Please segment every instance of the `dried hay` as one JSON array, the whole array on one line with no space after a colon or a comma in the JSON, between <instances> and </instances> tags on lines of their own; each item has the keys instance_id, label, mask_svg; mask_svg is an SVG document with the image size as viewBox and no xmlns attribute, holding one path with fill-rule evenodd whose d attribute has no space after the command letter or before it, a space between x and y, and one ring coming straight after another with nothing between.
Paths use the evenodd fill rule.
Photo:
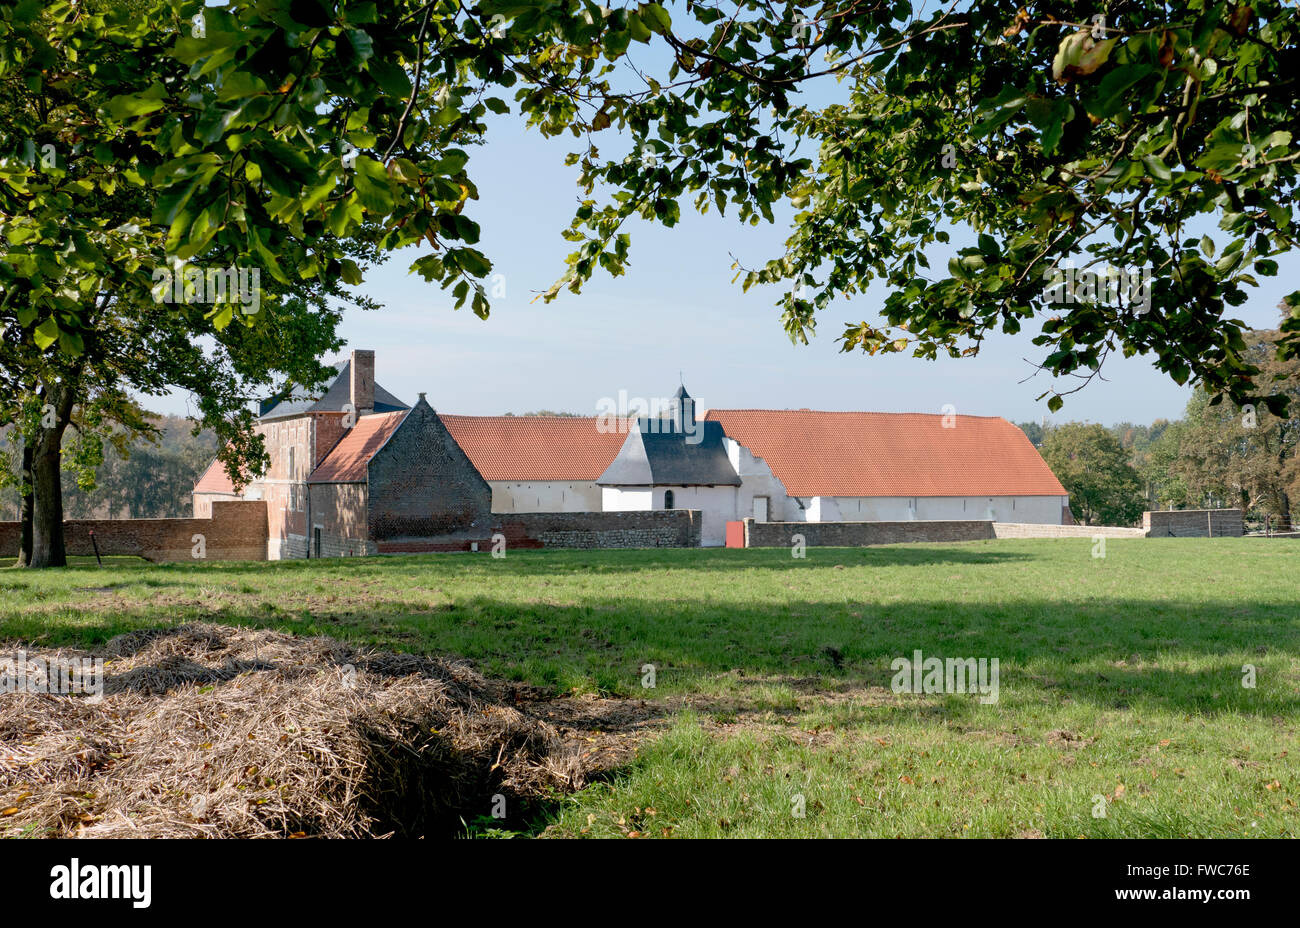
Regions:
<instances>
[{"instance_id":1,"label":"dried hay","mask_svg":"<svg viewBox=\"0 0 1300 928\"><path fill-rule=\"evenodd\" d=\"M265 630L198 624L119 635L100 652L44 651L43 658L103 657L104 697L96 703L84 697L18 693L0 695L0 829L0 836L173 837L448 835L466 818L489 811L495 792L519 800L580 788L586 771L578 748L565 743L554 728L509 706L510 693L458 661L358 650L328 638L300 638Z\"/></svg>"}]
</instances>

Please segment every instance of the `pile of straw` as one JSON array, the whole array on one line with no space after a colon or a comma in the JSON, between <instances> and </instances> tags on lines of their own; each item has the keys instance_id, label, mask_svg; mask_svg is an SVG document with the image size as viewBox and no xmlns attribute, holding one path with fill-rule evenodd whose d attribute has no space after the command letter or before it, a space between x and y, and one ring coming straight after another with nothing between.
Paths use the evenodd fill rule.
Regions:
<instances>
[{"instance_id":1,"label":"pile of straw","mask_svg":"<svg viewBox=\"0 0 1300 928\"><path fill-rule=\"evenodd\" d=\"M447 835L504 801L508 819L524 801L582 787L585 773L579 749L564 742L553 727L515 709L509 689L486 680L462 662L358 650L328 638L300 638L265 630L196 624L120 635L99 651L43 651L44 658L100 657L105 660L104 697L11 693L0 695L0 836L171 837L337 837ZM0 649L1 659L17 649Z\"/></svg>"}]
</instances>

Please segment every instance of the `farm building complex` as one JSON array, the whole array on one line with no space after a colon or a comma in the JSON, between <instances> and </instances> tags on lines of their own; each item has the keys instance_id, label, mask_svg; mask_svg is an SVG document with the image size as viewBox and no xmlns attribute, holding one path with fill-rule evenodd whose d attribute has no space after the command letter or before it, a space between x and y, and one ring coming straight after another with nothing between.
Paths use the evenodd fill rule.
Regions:
<instances>
[{"instance_id":1,"label":"farm building complex","mask_svg":"<svg viewBox=\"0 0 1300 928\"><path fill-rule=\"evenodd\" d=\"M468 416L436 413L423 395L410 407L375 383L375 353L355 350L320 396L295 395L263 404L257 425L271 459L269 468L238 491L215 460L194 487L194 515L205 518L216 500L265 499L269 521L268 558L279 558L467 548L497 524L523 525L532 534L564 535L570 527L538 514L600 514L627 513L619 530L656 538L673 530L674 520L649 514L690 510L700 545L722 545L728 522L888 522L948 520L1059 524L1070 523L1067 493L1021 430L1000 417L799 410L713 409L701 417L683 386L662 416L633 418L585 417Z\"/></svg>"}]
</instances>

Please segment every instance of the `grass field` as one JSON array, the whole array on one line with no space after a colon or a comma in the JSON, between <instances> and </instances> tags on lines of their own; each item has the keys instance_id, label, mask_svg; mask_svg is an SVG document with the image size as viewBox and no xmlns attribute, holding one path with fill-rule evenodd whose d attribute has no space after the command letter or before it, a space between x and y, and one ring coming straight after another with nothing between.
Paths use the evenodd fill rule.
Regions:
<instances>
[{"instance_id":1,"label":"grass field","mask_svg":"<svg viewBox=\"0 0 1300 928\"><path fill-rule=\"evenodd\" d=\"M1297 836L1300 832L1300 740L1300 543L1229 539L1107 540L1106 558L1093 558L1090 539L1002 541L848 549L810 548L802 561L783 549L512 552L504 559L467 555L236 564L150 566L122 560L45 573L0 571L0 640L89 647L127 630L201 619L337 637L393 649L467 657L488 674L573 693L645 702L635 759L604 781L555 803L526 833L607 836ZM987 706L972 695L893 693L890 661L918 650L929 656L1000 660L1000 699ZM646 664L654 665L655 687L642 687ZM1242 686L1246 664L1255 667L1255 687Z\"/></svg>"}]
</instances>

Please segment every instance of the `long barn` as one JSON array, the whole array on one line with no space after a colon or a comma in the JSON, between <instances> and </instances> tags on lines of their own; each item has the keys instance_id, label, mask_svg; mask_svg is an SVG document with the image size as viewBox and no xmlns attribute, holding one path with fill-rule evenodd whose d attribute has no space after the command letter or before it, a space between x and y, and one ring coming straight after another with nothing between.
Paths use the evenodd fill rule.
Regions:
<instances>
[{"instance_id":1,"label":"long barn","mask_svg":"<svg viewBox=\"0 0 1300 928\"><path fill-rule=\"evenodd\" d=\"M682 386L662 415L651 418L483 416L437 414L422 397L410 408L374 382L374 352L354 351L319 397L295 395L264 405L257 427L271 455L271 468L238 492L215 461L193 490L195 515L206 515L216 499L256 498L268 500L271 558L374 552L377 532L401 530L405 538L445 533L456 526L481 527L498 514L632 512L685 509L701 513L700 540L706 546L724 544L727 521L742 519L791 522L980 520L1058 525L1071 522L1066 491L1021 430L1003 418L936 414L747 409L713 410L697 417L694 400Z\"/></svg>"}]
</instances>

